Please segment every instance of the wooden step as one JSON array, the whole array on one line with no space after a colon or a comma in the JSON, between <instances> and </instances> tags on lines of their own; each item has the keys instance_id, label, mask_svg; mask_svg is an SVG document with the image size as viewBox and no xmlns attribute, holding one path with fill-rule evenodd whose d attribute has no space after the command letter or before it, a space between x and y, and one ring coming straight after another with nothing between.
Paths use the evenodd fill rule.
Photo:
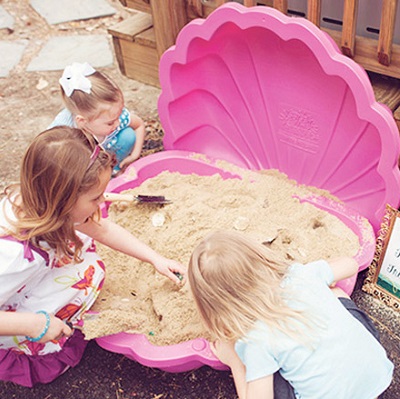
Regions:
<instances>
[{"instance_id":1,"label":"wooden step","mask_svg":"<svg viewBox=\"0 0 400 399\"><path fill-rule=\"evenodd\" d=\"M112 34L114 48L118 64L121 71L124 75L132 79L140 81L147 84L159 87L158 68L158 57L155 37L151 15L143 12L138 12L131 17L108 29L108 33Z\"/></svg>"},{"instance_id":2,"label":"wooden step","mask_svg":"<svg viewBox=\"0 0 400 399\"><path fill-rule=\"evenodd\" d=\"M120 3L126 7L132 9L151 14L151 11L150 0L120 0Z\"/></svg>"}]
</instances>

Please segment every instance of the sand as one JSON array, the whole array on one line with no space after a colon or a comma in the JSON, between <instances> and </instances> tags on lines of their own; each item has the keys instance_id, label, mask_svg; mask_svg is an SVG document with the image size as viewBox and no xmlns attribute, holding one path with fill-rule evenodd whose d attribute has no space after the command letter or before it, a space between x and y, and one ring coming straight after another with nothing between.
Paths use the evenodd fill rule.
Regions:
<instances>
[{"instance_id":1,"label":"sand","mask_svg":"<svg viewBox=\"0 0 400 399\"><path fill-rule=\"evenodd\" d=\"M330 201L339 201L327 192L311 187L301 186L277 171L250 172L224 163L224 167L240 173L244 179L222 179L219 175L209 176L187 175L165 172L147 180L140 186L127 192L134 194L163 195L173 203L161 206L133 203L113 203L109 209L109 217L126 228L143 241L165 256L187 265L193 248L208 233L215 230L232 229L241 231L277 251L281 251L289 261L305 263L322 258L328 259L343 255L355 256L359 248L359 237L336 217L307 202L302 202L297 199L317 194ZM209 338L200 322L187 284L180 288L163 276L156 272L152 266L99 245L99 251L106 265L107 271L105 284L92 310L100 312L98 317L86 320L84 330L87 340L124 331L145 334L154 345L169 345L200 337Z\"/></svg>"}]
</instances>

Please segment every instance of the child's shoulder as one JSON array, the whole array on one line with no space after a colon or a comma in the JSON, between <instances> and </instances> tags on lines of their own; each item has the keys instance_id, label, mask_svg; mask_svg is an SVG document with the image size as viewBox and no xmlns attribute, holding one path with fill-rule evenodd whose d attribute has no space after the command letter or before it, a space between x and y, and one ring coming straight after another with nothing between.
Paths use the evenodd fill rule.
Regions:
<instances>
[{"instance_id":1,"label":"child's shoulder","mask_svg":"<svg viewBox=\"0 0 400 399\"><path fill-rule=\"evenodd\" d=\"M3 236L0 239L0 273L4 273L8 270L12 270L14 271L21 268L24 263L25 258L25 249L23 244L17 241L11 240L7 237Z\"/></svg>"},{"instance_id":2,"label":"child's shoulder","mask_svg":"<svg viewBox=\"0 0 400 399\"><path fill-rule=\"evenodd\" d=\"M328 262L328 261L321 259L304 264L298 263L293 263L289 268L288 276L293 276L302 277L306 278L321 279L327 282L331 280L333 276L332 270Z\"/></svg>"},{"instance_id":3,"label":"child's shoulder","mask_svg":"<svg viewBox=\"0 0 400 399\"><path fill-rule=\"evenodd\" d=\"M68 109L65 108L59 112L56 116L53 121L48 127L48 129L53 128L51 127L61 126L66 125L64 126L76 127L76 126L73 115L72 114Z\"/></svg>"}]
</instances>

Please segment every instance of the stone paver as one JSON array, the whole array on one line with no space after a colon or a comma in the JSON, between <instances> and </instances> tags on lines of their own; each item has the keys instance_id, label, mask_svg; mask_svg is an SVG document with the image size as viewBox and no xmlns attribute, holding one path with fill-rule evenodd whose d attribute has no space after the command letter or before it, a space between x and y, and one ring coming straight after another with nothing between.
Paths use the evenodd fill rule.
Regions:
<instances>
[{"instance_id":1,"label":"stone paver","mask_svg":"<svg viewBox=\"0 0 400 399\"><path fill-rule=\"evenodd\" d=\"M51 38L43 47L39 53L30 63L27 68L27 71L40 71L63 70L65 66L74 62L88 62L94 67L106 67L112 65L113 61L113 55L110 44L109 39L106 35L79 35L77 36L60 36Z\"/></svg>"},{"instance_id":2,"label":"stone paver","mask_svg":"<svg viewBox=\"0 0 400 399\"><path fill-rule=\"evenodd\" d=\"M6 29L4 28L10 29L12 30L14 26L14 19L0 4L0 29Z\"/></svg>"},{"instance_id":3,"label":"stone paver","mask_svg":"<svg viewBox=\"0 0 400 399\"><path fill-rule=\"evenodd\" d=\"M58 24L63 22L108 16L115 14L116 10L105 0L31 0L30 3L33 8L50 24Z\"/></svg>"},{"instance_id":4,"label":"stone paver","mask_svg":"<svg viewBox=\"0 0 400 399\"><path fill-rule=\"evenodd\" d=\"M0 55L1 53L0 62L0 78L7 77L10 72L19 62L22 57L28 42L24 40L20 40L16 41L0 41Z\"/></svg>"}]
</instances>

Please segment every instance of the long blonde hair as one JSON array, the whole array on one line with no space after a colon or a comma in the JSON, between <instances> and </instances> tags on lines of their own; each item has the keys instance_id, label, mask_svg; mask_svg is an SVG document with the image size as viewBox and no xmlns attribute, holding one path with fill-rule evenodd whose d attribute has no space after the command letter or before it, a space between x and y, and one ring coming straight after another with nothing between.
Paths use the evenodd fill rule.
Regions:
<instances>
[{"instance_id":1,"label":"long blonde hair","mask_svg":"<svg viewBox=\"0 0 400 399\"><path fill-rule=\"evenodd\" d=\"M105 105L110 105L124 101L123 94L119 87L107 76L99 71L95 71L92 75L86 77L91 81L91 89L89 94L81 90L74 90L70 97L67 96L61 85L61 95L67 109L74 115L82 115L90 120L96 119L103 110L100 106Z\"/></svg>"},{"instance_id":2,"label":"long blonde hair","mask_svg":"<svg viewBox=\"0 0 400 399\"><path fill-rule=\"evenodd\" d=\"M63 126L58 126L43 132L34 138L24 155L21 168L20 183L8 186L5 191L8 199L13 206L16 220L9 220L13 230L7 232L22 242L27 240L37 247L42 239L60 255L64 254L79 262L81 253L82 243L76 234L70 214L79 196L100 183L99 177L101 172L112 168L115 163L115 158L103 150L99 152L95 159L90 159L97 144L90 135L84 134L81 130Z\"/></svg>"},{"instance_id":3,"label":"long blonde hair","mask_svg":"<svg viewBox=\"0 0 400 399\"><path fill-rule=\"evenodd\" d=\"M286 303L287 294L282 282L288 271L289 264L263 245L235 232L225 231L219 231L207 236L195 249L189 262L188 277L191 289L198 309L205 326L216 339L229 340L236 340L244 337L254 326L255 322L259 320L264 322L273 330L279 330L292 337L297 337L299 333L297 320L308 327L312 324L302 312L290 308Z\"/></svg>"}]
</instances>

